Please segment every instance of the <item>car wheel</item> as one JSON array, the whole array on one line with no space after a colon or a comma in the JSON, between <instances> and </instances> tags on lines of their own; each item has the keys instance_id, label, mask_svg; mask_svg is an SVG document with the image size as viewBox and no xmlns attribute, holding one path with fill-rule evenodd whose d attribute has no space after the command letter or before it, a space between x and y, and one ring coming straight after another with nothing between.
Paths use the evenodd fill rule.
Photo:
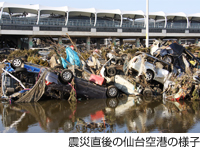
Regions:
<instances>
[{"instance_id":1,"label":"car wheel","mask_svg":"<svg viewBox=\"0 0 200 147\"><path fill-rule=\"evenodd\" d=\"M171 64L173 61L172 57L168 55L164 56L163 60L166 62Z\"/></svg>"},{"instance_id":2,"label":"car wheel","mask_svg":"<svg viewBox=\"0 0 200 147\"><path fill-rule=\"evenodd\" d=\"M117 59L117 64L119 65L123 65L123 60L119 59L118 61Z\"/></svg>"},{"instance_id":3,"label":"car wheel","mask_svg":"<svg viewBox=\"0 0 200 147\"><path fill-rule=\"evenodd\" d=\"M151 102L153 98L152 96L153 94L151 89L149 88L145 88L143 92L143 100L146 102Z\"/></svg>"},{"instance_id":4,"label":"car wheel","mask_svg":"<svg viewBox=\"0 0 200 147\"><path fill-rule=\"evenodd\" d=\"M107 95L109 98L113 98L117 97L118 93L118 89L113 85L112 85L108 87L107 91Z\"/></svg>"},{"instance_id":5,"label":"car wheel","mask_svg":"<svg viewBox=\"0 0 200 147\"><path fill-rule=\"evenodd\" d=\"M62 81L62 82L67 83L71 82L71 81L73 78L73 74L71 70L65 69L67 70L63 70L60 75L60 77Z\"/></svg>"},{"instance_id":6,"label":"car wheel","mask_svg":"<svg viewBox=\"0 0 200 147\"><path fill-rule=\"evenodd\" d=\"M16 74L18 72L27 72L27 69L25 68L16 68L15 70Z\"/></svg>"},{"instance_id":7,"label":"car wheel","mask_svg":"<svg viewBox=\"0 0 200 147\"><path fill-rule=\"evenodd\" d=\"M119 102L117 98L108 98L106 102L108 107L111 108L116 108L117 107Z\"/></svg>"},{"instance_id":8,"label":"car wheel","mask_svg":"<svg viewBox=\"0 0 200 147\"><path fill-rule=\"evenodd\" d=\"M147 70L146 73L145 77L147 82L151 81L152 79L153 81L154 75L153 71L149 70Z\"/></svg>"},{"instance_id":9,"label":"car wheel","mask_svg":"<svg viewBox=\"0 0 200 147\"><path fill-rule=\"evenodd\" d=\"M11 62L13 63L11 63L14 68L18 68L21 67L22 63L22 60L20 58L16 58Z\"/></svg>"},{"instance_id":10,"label":"car wheel","mask_svg":"<svg viewBox=\"0 0 200 147\"><path fill-rule=\"evenodd\" d=\"M115 67L108 67L107 70L107 74L110 76L115 76L116 75L116 71Z\"/></svg>"}]
</instances>

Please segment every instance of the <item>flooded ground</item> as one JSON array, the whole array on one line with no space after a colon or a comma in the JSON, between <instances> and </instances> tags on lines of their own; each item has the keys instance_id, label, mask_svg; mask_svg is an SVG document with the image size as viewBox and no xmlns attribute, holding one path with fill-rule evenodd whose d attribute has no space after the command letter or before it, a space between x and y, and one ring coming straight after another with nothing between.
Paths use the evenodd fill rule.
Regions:
<instances>
[{"instance_id":1,"label":"flooded ground","mask_svg":"<svg viewBox=\"0 0 200 147\"><path fill-rule=\"evenodd\" d=\"M65 100L54 100L42 101L35 103L22 103L16 104L0 103L0 118L1 116L0 129L0 133L7 132L5 133L22 132L30 133L57 132L61 133L64 132L77 133L88 132L101 133L111 132L115 133L134 132L132 133L140 132L159 133L157 132L174 133L172 132L181 133L200 133L200 114L199 112L200 102L164 102L160 99L149 103L144 102L138 97L126 97L124 98L119 98L116 102L116 99L99 99L78 101L77 103L70 103Z\"/></svg>"}]
</instances>

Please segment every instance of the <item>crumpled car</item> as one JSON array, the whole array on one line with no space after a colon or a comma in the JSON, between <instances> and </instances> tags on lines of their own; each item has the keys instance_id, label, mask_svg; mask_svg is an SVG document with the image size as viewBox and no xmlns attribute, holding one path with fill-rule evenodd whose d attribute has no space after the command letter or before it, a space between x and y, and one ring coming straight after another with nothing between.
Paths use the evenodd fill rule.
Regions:
<instances>
[{"instance_id":1,"label":"crumpled car","mask_svg":"<svg viewBox=\"0 0 200 147\"><path fill-rule=\"evenodd\" d=\"M92 99L98 99L111 97L117 97L118 93L118 89L113 85L108 86L101 86L92 82L82 79L83 78L74 77L75 89L77 96L77 98ZM59 79L58 75L54 74L56 73L49 72L46 78L47 83L48 83L46 92L50 94L51 94L52 91L57 91L58 94L62 94L61 96L59 97L63 98L64 95L63 94L64 93L68 92L69 93L73 87L72 86L71 84L62 84Z\"/></svg>"},{"instance_id":2,"label":"crumpled car","mask_svg":"<svg viewBox=\"0 0 200 147\"><path fill-rule=\"evenodd\" d=\"M35 83L37 79L38 75L38 69L40 70L39 68L31 66L32 65L24 65L24 67L22 68L12 68L12 64L8 62L4 63L6 64L3 70L2 77L1 85L3 96L4 97L7 95L13 94L13 93L21 90L27 88L32 88Z\"/></svg>"},{"instance_id":3,"label":"crumpled car","mask_svg":"<svg viewBox=\"0 0 200 147\"><path fill-rule=\"evenodd\" d=\"M110 66L110 63L111 59L109 59L103 66L100 71L100 75L106 79L108 83L112 81L117 88L127 94L132 94L136 95L140 94L136 91L136 87L131 83L127 80L122 77L123 76L117 75L117 71L115 66ZM113 79L109 78L111 77L115 77Z\"/></svg>"},{"instance_id":4,"label":"crumpled car","mask_svg":"<svg viewBox=\"0 0 200 147\"><path fill-rule=\"evenodd\" d=\"M76 94L77 98L88 99L99 99L111 97L117 97L118 93L118 89L113 85L108 86L101 86L99 85L83 79L75 77L74 78L75 87L72 86L69 82L67 76L62 78L60 75L55 72L52 72L47 70L47 72L43 80L42 81L46 81L45 82L45 87L44 96L50 97L58 99L64 99L62 98L68 99L70 95L71 90L74 89ZM17 101L22 102L26 102L26 101L20 100L19 94L22 92L20 91L16 94L11 95L13 100L16 100L17 97ZM43 97L38 97L36 98L35 95L31 95L31 100L27 100L30 101L37 100L37 101ZM29 90L31 91L31 88L27 91L25 91L27 96L28 94L29 96ZM40 71L42 75L44 71L45 69ZM41 81L37 81L37 82L41 82ZM66 70L65 68L64 72ZM38 83L34 84L36 85Z\"/></svg>"},{"instance_id":5,"label":"crumpled car","mask_svg":"<svg viewBox=\"0 0 200 147\"><path fill-rule=\"evenodd\" d=\"M139 52L137 52L135 57L134 57L129 61L128 65L125 70L129 70L129 72L136 71L138 74L138 76L143 75L141 74L145 73L145 77L147 82L154 80L162 84L164 84L170 72L172 72L170 64L157 58L145 53ZM178 70L174 67L173 69L173 73L176 74L177 74Z\"/></svg>"},{"instance_id":6,"label":"crumpled car","mask_svg":"<svg viewBox=\"0 0 200 147\"><path fill-rule=\"evenodd\" d=\"M16 58L11 62L13 63L5 62L5 66L3 70L2 77L1 87L2 89L3 97L6 97L12 94L21 90L33 87L36 83L38 78L39 78L38 74L40 75L42 67L42 66L30 63L27 62L22 64L21 59L17 58ZM65 69L58 73L59 80L65 83L71 82L71 81L73 77L73 72L72 74L71 70ZM18 66L13 66L14 61L19 61L17 65L20 65Z\"/></svg>"},{"instance_id":7,"label":"crumpled car","mask_svg":"<svg viewBox=\"0 0 200 147\"><path fill-rule=\"evenodd\" d=\"M183 57L187 59L188 62L190 62L190 65L195 66L197 65L195 64L200 64L200 60L194 56L191 52L183 47L183 46L176 43L173 43L171 44L167 47L164 49L158 48L160 49L157 49L154 53L153 51L153 56L155 56L165 61L166 62L171 63L178 68L181 69L182 72L185 72L185 67L186 69L184 62Z\"/></svg>"}]
</instances>

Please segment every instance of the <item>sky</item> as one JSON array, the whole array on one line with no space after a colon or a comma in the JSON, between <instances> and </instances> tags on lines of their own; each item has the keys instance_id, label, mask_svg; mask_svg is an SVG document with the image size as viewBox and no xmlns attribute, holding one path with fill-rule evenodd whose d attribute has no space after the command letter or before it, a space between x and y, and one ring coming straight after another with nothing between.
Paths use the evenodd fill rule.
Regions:
<instances>
[{"instance_id":1,"label":"sky","mask_svg":"<svg viewBox=\"0 0 200 147\"><path fill-rule=\"evenodd\" d=\"M3 2L7 2L17 4L25 4L23 5L32 4L38 4L46 6L51 6L56 7L67 6L77 8L87 8L108 9L119 9L125 11L134 11L141 10L145 12L146 12L146 0L6 0ZM183 12L187 14L189 14L200 13L200 0L149 0L149 12L155 12L162 11L166 13L170 13Z\"/></svg>"}]
</instances>

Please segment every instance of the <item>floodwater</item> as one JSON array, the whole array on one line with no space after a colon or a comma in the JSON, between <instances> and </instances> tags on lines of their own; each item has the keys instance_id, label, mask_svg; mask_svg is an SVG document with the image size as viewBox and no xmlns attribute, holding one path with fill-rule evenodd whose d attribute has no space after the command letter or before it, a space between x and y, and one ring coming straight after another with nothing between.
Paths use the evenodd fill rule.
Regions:
<instances>
[{"instance_id":1,"label":"floodwater","mask_svg":"<svg viewBox=\"0 0 200 147\"><path fill-rule=\"evenodd\" d=\"M53 132L64 133L62 132L77 133L89 132L96 133L104 133L108 132L117 133L131 132L135 133L140 132L156 133L161 132L168 133L200 133L200 114L199 110L200 106L200 102L164 102L160 99L148 103L143 101L138 97L126 97L122 98L119 98L117 102L116 99L104 99L84 100L73 103L70 103L66 100L52 100L42 101L35 103L22 103L16 104L0 103L0 115L1 119L0 126L0 132L11 133L23 132L26 133L38 133Z\"/></svg>"}]
</instances>

